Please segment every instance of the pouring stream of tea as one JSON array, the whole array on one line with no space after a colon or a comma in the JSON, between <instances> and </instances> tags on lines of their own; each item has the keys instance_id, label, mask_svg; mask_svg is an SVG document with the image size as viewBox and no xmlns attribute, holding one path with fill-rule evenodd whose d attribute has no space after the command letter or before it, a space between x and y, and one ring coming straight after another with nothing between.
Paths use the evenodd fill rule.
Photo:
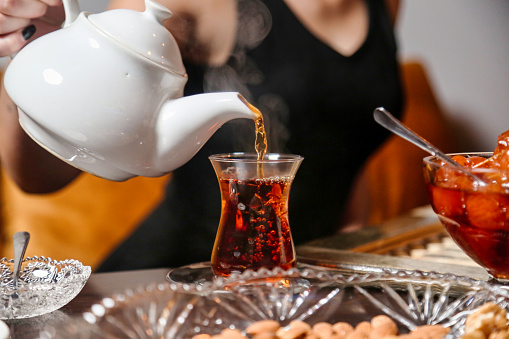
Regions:
<instances>
[{"instance_id":1,"label":"pouring stream of tea","mask_svg":"<svg viewBox=\"0 0 509 339\"><path fill-rule=\"evenodd\" d=\"M383 107L375 108L374 115L375 121L390 131L404 139L412 143L427 152L459 170L467 175L479 185L484 186L488 184L480 178L469 171L462 166L419 135L406 126L391 114Z\"/></svg>"},{"instance_id":2,"label":"pouring stream of tea","mask_svg":"<svg viewBox=\"0 0 509 339\"><path fill-rule=\"evenodd\" d=\"M251 111L256 114L255 125L255 149L257 156L258 161L264 160L263 159L266 153L267 147L267 139L265 130L264 125L263 116L259 109L258 109L247 101L245 102ZM257 173L259 178L263 178L263 167L261 162L257 165Z\"/></svg>"}]
</instances>

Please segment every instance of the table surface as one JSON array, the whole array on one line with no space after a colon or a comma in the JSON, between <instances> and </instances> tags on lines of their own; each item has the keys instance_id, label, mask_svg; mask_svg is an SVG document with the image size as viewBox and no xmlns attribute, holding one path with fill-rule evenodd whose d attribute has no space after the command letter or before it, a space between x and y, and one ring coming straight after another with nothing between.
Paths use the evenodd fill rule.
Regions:
<instances>
[{"instance_id":1,"label":"table surface","mask_svg":"<svg viewBox=\"0 0 509 339\"><path fill-rule=\"evenodd\" d=\"M92 274L85 286L75 299L61 309L42 316L26 319L8 320L4 321L9 325L12 339L33 339L39 337L39 333L46 325L51 324L64 322L69 317L77 316L86 311L93 305L99 302L102 298L111 296L117 293L124 292L126 289L148 284L153 282L157 283L166 281L166 275L170 269L159 269L105 273Z\"/></svg>"}]
</instances>

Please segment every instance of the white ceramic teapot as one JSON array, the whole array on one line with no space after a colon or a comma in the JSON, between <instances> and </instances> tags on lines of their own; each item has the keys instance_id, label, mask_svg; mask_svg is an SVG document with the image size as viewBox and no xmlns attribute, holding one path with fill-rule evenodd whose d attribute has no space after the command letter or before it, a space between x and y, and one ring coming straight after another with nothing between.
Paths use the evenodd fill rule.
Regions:
<instances>
[{"instance_id":1,"label":"white ceramic teapot","mask_svg":"<svg viewBox=\"0 0 509 339\"><path fill-rule=\"evenodd\" d=\"M145 12L119 9L96 14L80 12L77 0L64 0L66 19L63 28L36 39L25 47L15 56L6 70L4 81L7 92L18 107L20 124L33 139L49 151L73 166L109 180L120 181L136 176L160 176L182 165L190 159L223 123L236 118L256 118L248 103L236 92L203 94L181 98L187 77L176 41L162 23L173 14L168 9L150 0L145 1Z\"/></svg>"}]
</instances>

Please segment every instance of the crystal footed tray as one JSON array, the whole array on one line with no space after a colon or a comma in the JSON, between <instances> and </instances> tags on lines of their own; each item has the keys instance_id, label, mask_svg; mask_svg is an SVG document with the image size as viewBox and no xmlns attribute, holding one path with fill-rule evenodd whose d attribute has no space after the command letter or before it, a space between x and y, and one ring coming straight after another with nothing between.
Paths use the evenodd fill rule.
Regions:
<instances>
[{"instance_id":1,"label":"crystal footed tray","mask_svg":"<svg viewBox=\"0 0 509 339\"><path fill-rule=\"evenodd\" d=\"M259 320L272 319L285 326L294 320L301 320L311 325L320 322L346 322L353 325L372 319L375 315L387 315L395 321L400 334L407 333L422 324L440 324L450 329L447 338L458 338L462 334L466 317L476 308L490 301L507 310L509 298L506 290L482 281L451 275L399 270L385 270L381 273L344 275L318 268L298 268L284 271L278 269L272 270L249 271L227 278L219 278L200 284L168 283L145 286L106 298L79 317L75 318L60 327L47 326L41 334L41 338L120 338L129 337L189 339L198 334L217 334L227 328L244 332L248 326Z\"/></svg>"},{"instance_id":2,"label":"crystal footed tray","mask_svg":"<svg viewBox=\"0 0 509 339\"><path fill-rule=\"evenodd\" d=\"M14 319L34 317L54 311L64 306L80 292L91 274L91 267L82 265L78 260L70 260L58 261L43 257L24 258L18 282L17 296L14 292L12 272L14 264L13 259L0 259L0 319Z\"/></svg>"}]
</instances>

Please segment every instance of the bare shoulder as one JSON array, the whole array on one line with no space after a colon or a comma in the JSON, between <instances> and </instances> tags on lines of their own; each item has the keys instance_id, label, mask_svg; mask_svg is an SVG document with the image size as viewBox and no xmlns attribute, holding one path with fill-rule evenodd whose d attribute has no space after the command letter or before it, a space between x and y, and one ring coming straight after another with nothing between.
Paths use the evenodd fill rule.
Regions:
<instances>
[{"instance_id":1,"label":"bare shoulder","mask_svg":"<svg viewBox=\"0 0 509 339\"><path fill-rule=\"evenodd\" d=\"M209 64L220 64L226 61L233 47L236 29L236 0L157 0L160 4L168 8L174 15L165 24L175 37L184 56L189 59ZM110 8L128 8L143 11L145 7L144 0L110 0Z\"/></svg>"}]
</instances>

